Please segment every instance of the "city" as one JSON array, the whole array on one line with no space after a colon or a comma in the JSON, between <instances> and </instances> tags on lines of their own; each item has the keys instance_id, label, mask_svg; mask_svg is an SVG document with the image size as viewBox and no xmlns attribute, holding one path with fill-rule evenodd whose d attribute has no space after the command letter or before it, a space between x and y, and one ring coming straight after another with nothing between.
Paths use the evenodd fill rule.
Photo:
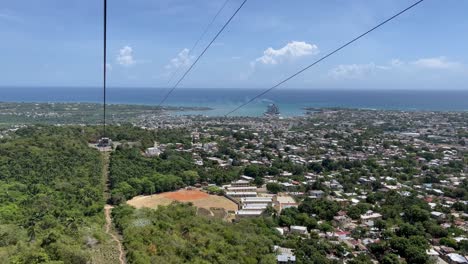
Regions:
<instances>
[{"instance_id":1,"label":"city","mask_svg":"<svg viewBox=\"0 0 468 264\"><path fill-rule=\"evenodd\" d=\"M283 117L275 114L262 117L235 117L229 118L175 115L158 112L154 114L143 112L134 118L134 124L116 124L109 127L109 140L105 144L112 147L97 146L110 154L108 203L118 211L130 208L168 208L187 203L196 209L194 214L205 219L215 219L233 227L261 219L268 222L276 241L267 251L275 257L277 263L309 263L308 259L313 258L322 263L466 263L468 239L468 194L467 167L468 115L463 112L440 112L365 110L327 108L321 109L308 109L305 116ZM79 128L92 147L98 126L63 124L58 126L44 126L34 133L60 133L74 127ZM129 243L140 231L131 226L117 225L117 232L121 234L128 258L140 250L140 246ZM3 142L26 136L29 129L38 129L24 123L21 127L3 128ZM114 221L144 221L136 211L129 216L114 216ZM299 241L311 243L314 250L305 250ZM126 236L129 228L133 228L132 235ZM318 249L321 243L328 246Z\"/></svg>"},{"instance_id":2,"label":"city","mask_svg":"<svg viewBox=\"0 0 468 264\"><path fill-rule=\"evenodd\" d=\"M0 90L0 264L397 264L468 264L468 55L467 19L468 1L384 0L323 1L173 0L82 0L0 1L1 69Z\"/></svg>"}]
</instances>

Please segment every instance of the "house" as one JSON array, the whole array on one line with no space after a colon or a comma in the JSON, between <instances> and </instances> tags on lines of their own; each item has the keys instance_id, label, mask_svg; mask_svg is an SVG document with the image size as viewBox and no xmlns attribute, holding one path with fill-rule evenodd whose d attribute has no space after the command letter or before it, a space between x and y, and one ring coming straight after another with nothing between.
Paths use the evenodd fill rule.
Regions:
<instances>
[{"instance_id":1,"label":"house","mask_svg":"<svg viewBox=\"0 0 468 264\"><path fill-rule=\"evenodd\" d=\"M250 186L250 181L244 180L239 180L231 182L231 186L234 187L246 187Z\"/></svg>"},{"instance_id":2,"label":"house","mask_svg":"<svg viewBox=\"0 0 468 264\"><path fill-rule=\"evenodd\" d=\"M284 182L280 183L280 184L284 190L291 191L297 190L298 186L294 184L286 182Z\"/></svg>"},{"instance_id":3,"label":"house","mask_svg":"<svg viewBox=\"0 0 468 264\"><path fill-rule=\"evenodd\" d=\"M318 199L320 199L324 197L325 195L324 191L320 190L310 190L309 193L309 198Z\"/></svg>"},{"instance_id":4,"label":"house","mask_svg":"<svg viewBox=\"0 0 468 264\"><path fill-rule=\"evenodd\" d=\"M435 211L432 211L431 213L431 217L437 219L445 219L446 215L444 213Z\"/></svg>"},{"instance_id":5,"label":"house","mask_svg":"<svg viewBox=\"0 0 468 264\"><path fill-rule=\"evenodd\" d=\"M435 248L431 248L427 250L426 253L429 257L430 261L432 261L432 263L443 264L448 264L444 260L440 258L440 254L435 250L433 249Z\"/></svg>"},{"instance_id":6,"label":"house","mask_svg":"<svg viewBox=\"0 0 468 264\"><path fill-rule=\"evenodd\" d=\"M280 264L285 264L296 263L296 258L294 254L292 249L288 248L278 247L280 246L274 246L274 251L278 252L277 253L277 263Z\"/></svg>"},{"instance_id":7,"label":"house","mask_svg":"<svg viewBox=\"0 0 468 264\"><path fill-rule=\"evenodd\" d=\"M315 174L311 173L307 173L305 176L306 180L307 179L315 182L318 178L319 177Z\"/></svg>"},{"instance_id":8,"label":"house","mask_svg":"<svg viewBox=\"0 0 468 264\"><path fill-rule=\"evenodd\" d=\"M298 204L294 199L294 198L288 195L278 195L273 198L274 208L279 212L280 212L284 209L294 207L298 208Z\"/></svg>"},{"instance_id":9,"label":"house","mask_svg":"<svg viewBox=\"0 0 468 264\"><path fill-rule=\"evenodd\" d=\"M464 264L468 263L468 260L463 256L459 254L455 253L451 253L447 254L447 259L450 264Z\"/></svg>"},{"instance_id":10,"label":"house","mask_svg":"<svg viewBox=\"0 0 468 264\"><path fill-rule=\"evenodd\" d=\"M254 178L244 175L243 175L240 177L244 180L251 182L255 179Z\"/></svg>"},{"instance_id":11,"label":"house","mask_svg":"<svg viewBox=\"0 0 468 264\"><path fill-rule=\"evenodd\" d=\"M343 186L337 181L333 179L330 183L329 185L331 189L338 190L343 189Z\"/></svg>"},{"instance_id":12,"label":"house","mask_svg":"<svg viewBox=\"0 0 468 264\"><path fill-rule=\"evenodd\" d=\"M285 229L278 227L274 229L276 230L282 235L284 235L284 230Z\"/></svg>"},{"instance_id":13,"label":"house","mask_svg":"<svg viewBox=\"0 0 468 264\"><path fill-rule=\"evenodd\" d=\"M154 147L151 147L147 149L146 148L145 155L148 157L159 157L159 156L162 152L160 148L157 143L154 143Z\"/></svg>"},{"instance_id":14,"label":"house","mask_svg":"<svg viewBox=\"0 0 468 264\"><path fill-rule=\"evenodd\" d=\"M363 224L370 227L374 226L374 221L378 220L382 218L382 215L378 213L376 213L371 210L369 210L364 214L360 216L361 222Z\"/></svg>"},{"instance_id":15,"label":"house","mask_svg":"<svg viewBox=\"0 0 468 264\"><path fill-rule=\"evenodd\" d=\"M337 239L343 241L347 240L351 237L348 236L352 233L346 231L342 231L340 230L336 232L326 232L326 237L330 239Z\"/></svg>"},{"instance_id":16,"label":"house","mask_svg":"<svg viewBox=\"0 0 468 264\"><path fill-rule=\"evenodd\" d=\"M377 220L382 218L382 215L378 213L373 212L372 210L368 210L366 213L360 216L361 220L369 220L369 219L373 220Z\"/></svg>"},{"instance_id":17,"label":"house","mask_svg":"<svg viewBox=\"0 0 468 264\"><path fill-rule=\"evenodd\" d=\"M296 263L296 257L293 255L288 254L284 253L277 255L277 263L279 264L283 264Z\"/></svg>"},{"instance_id":18,"label":"house","mask_svg":"<svg viewBox=\"0 0 468 264\"><path fill-rule=\"evenodd\" d=\"M303 226L290 226L290 231L292 234L307 235L308 233L307 227Z\"/></svg>"},{"instance_id":19,"label":"house","mask_svg":"<svg viewBox=\"0 0 468 264\"><path fill-rule=\"evenodd\" d=\"M224 167L228 164L223 160L219 158L215 157L208 157L207 160L211 160L210 161L218 163L219 166Z\"/></svg>"},{"instance_id":20,"label":"house","mask_svg":"<svg viewBox=\"0 0 468 264\"><path fill-rule=\"evenodd\" d=\"M338 227L343 228L350 224L352 221L352 220L349 216L345 215L338 215L333 217L333 224Z\"/></svg>"}]
</instances>

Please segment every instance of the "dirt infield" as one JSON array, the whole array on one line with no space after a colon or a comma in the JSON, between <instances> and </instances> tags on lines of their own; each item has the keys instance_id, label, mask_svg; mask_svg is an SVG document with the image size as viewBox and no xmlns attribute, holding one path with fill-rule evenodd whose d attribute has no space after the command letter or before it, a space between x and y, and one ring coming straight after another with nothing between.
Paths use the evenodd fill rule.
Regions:
<instances>
[{"instance_id":1,"label":"dirt infield","mask_svg":"<svg viewBox=\"0 0 468 264\"><path fill-rule=\"evenodd\" d=\"M181 190L174 192L168 192L154 195L144 196L138 196L126 202L130 205L136 208L148 207L149 208L156 208L161 205L168 205L175 201L182 202L191 202L195 207L206 209L211 212L210 215L221 215L218 213L216 214L212 212L217 210L215 208L223 209L225 212L232 211L236 211L238 208L237 204L222 196L212 195L196 190Z\"/></svg>"},{"instance_id":2,"label":"dirt infield","mask_svg":"<svg viewBox=\"0 0 468 264\"><path fill-rule=\"evenodd\" d=\"M180 190L176 192L171 192L160 194L164 197L178 201L192 201L201 199L205 199L209 197L210 197L210 195L204 192L203 192L196 190Z\"/></svg>"}]
</instances>

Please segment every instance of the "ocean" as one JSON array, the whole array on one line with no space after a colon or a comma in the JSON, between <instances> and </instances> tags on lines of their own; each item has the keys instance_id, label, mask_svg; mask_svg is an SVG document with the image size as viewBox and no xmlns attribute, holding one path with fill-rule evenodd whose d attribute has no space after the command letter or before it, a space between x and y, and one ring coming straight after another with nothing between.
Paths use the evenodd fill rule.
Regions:
<instances>
[{"instance_id":1,"label":"ocean","mask_svg":"<svg viewBox=\"0 0 468 264\"><path fill-rule=\"evenodd\" d=\"M273 91L238 111L233 115L242 116L261 116L269 104L274 103L278 105L282 116L296 116L305 114L304 107L332 107L391 110L424 111L468 111L468 91L460 91L380 90L311 90L282 88ZM239 105L247 101L263 90L255 89L214 89L192 88L181 88L175 90L164 105L179 106L192 106L209 107L214 110L197 112L184 112L181 114L200 114L212 116L222 116ZM0 102L81 102L102 103L102 90L98 88L62 87L47 88L43 87L0 87ZM147 88L110 88L108 90L108 103L115 104L134 104L157 105L169 89Z\"/></svg>"}]
</instances>

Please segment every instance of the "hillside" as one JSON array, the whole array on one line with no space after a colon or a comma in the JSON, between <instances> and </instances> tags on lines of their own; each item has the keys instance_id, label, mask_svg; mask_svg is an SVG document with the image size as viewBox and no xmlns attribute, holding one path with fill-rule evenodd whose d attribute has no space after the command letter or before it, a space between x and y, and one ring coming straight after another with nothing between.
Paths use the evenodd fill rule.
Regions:
<instances>
[{"instance_id":1,"label":"hillside","mask_svg":"<svg viewBox=\"0 0 468 264\"><path fill-rule=\"evenodd\" d=\"M57 129L49 127L19 130L11 139L0 141L0 263L87 263L91 260L95 263L105 263L113 258L112 245L107 243L111 240L104 232L104 219L103 208L104 204L102 178L102 160L99 152L88 147L85 139L71 133L72 129Z\"/></svg>"}]
</instances>

